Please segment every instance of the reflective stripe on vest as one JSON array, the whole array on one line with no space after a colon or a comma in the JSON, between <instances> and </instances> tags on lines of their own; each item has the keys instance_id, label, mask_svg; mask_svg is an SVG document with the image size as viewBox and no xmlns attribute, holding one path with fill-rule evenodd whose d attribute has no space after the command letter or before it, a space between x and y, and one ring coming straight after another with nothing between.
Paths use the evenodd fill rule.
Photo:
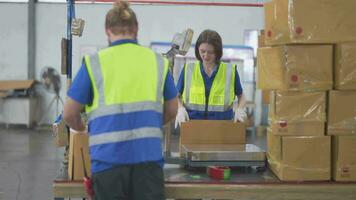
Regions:
<instances>
[{"instance_id":1,"label":"reflective stripe on vest","mask_svg":"<svg viewBox=\"0 0 356 200\"><path fill-rule=\"evenodd\" d=\"M188 109L193 110L201 111L205 111L205 101L200 104L190 102L190 89L192 85L194 70L200 70L200 68L199 63L189 63L186 68L184 93L183 100L184 104ZM230 91L230 87L232 87L232 81L233 65L229 63L226 66L225 88L224 91L224 104L222 105L213 105L209 104L208 107L208 111L222 112L231 109L233 105L232 104L233 98L231 102ZM210 93L209 97L213 96L212 91L210 91ZM205 90L204 92L204 96L202 98L206 99L205 98ZM216 76L214 81L216 81ZM211 90L213 87L213 84L212 86Z\"/></svg>"},{"instance_id":2,"label":"reflective stripe on vest","mask_svg":"<svg viewBox=\"0 0 356 200\"><path fill-rule=\"evenodd\" d=\"M157 64L157 80L156 97L156 101L145 101L141 102L127 103L108 105L105 104L105 97L103 77L100 64L99 55L97 54L90 56L90 65L98 92L98 107L87 114L90 121L96 118L116 114L123 114L138 111L152 110L163 114L162 97L163 99L162 88L164 80L165 64L162 56L156 53L155 55ZM89 142L90 146L110 143L117 142L121 142L136 139L151 137L162 138L162 129L159 127L156 128L154 127L144 128L139 128L130 130L110 132L103 133L98 135L94 135L89 137Z\"/></svg>"},{"instance_id":3,"label":"reflective stripe on vest","mask_svg":"<svg viewBox=\"0 0 356 200\"><path fill-rule=\"evenodd\" d=\"M89 138L89 142L90 146L99 145L101 144L112 143L127 141L137 139L149 137L157 137L162 138L162 134L160 129L154 128L139 128L137 129L125 131L120 131L108 132L108 133L91 136Z\"/></svg>"}]
</instances>

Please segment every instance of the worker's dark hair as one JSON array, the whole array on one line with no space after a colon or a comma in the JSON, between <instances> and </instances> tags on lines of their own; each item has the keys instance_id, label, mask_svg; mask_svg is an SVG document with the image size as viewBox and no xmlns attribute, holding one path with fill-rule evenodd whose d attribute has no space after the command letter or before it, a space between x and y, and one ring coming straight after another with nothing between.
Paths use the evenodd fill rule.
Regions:
<instances>
[{"instance_id":1,"label":"worker's dark hair","mask_svg":"<svg viewBox=\"0 0 356 200\"><path fill-rule=\"evenodd\" d=\"M202 62L202 59L199 53L199 46L203 43L207 43L213 46L214 48L215 53L216 57L216 61L215 59L216 64L219 64L223 52L222 41L221 37L216 31L207 29L209 30L204 30L199 36L196 42L195 47L195 55L198 60Z\"/></svg>"},{"instance_id":2,"label":"worker's dark hair","mask_svg":"<svg viewBox=\"0 0 356 200\"><path fill-rule=\"evenodd\" d=\"M114 34L129 34L133 33L137 30L138 24L137 20L136 15L132 9L130 7L128 2L127 1L117 0L114 4L112 9L110 9L106 15L105 28L110 30Z\"/></svg>"}]
</instances>

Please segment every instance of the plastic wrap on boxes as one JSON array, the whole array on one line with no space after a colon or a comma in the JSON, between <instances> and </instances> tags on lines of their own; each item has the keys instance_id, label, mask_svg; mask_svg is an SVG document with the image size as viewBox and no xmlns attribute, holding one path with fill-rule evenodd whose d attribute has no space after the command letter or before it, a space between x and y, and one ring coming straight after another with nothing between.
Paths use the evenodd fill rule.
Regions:
<instances>
[{"instance_id":1,"label":"plastic wrap on boxes","mask_svg":"<svg viewBox=\"0 0 356 200\"><path fill-rule=\"evenodd\" d=\"M356 90L356 43L344 43L340 44L337 44L335 50L335 65L334 69L335 79L335 88L339 90Z\"/></svg>"},{"instance_id":2,"label":"plastic wrap on boxes","mask_svg":"<svg viewBox=\"0 0 356 200\"><path fill-rule=\"evenodd\" d=\"M271 94L271 103L269 116L270 120L275 121L301 122L306 121L315 121L326 122L326 92L305 92L283 91L272 91Z\"/></svg>"},{"instance_id":3,"label":"plastic wrap on boxes","mask_svg":"<svg viewBox=\"0 0 356 200\"><path fill-rule=\"evenodd\" d=\"M265 3L265 21L266 43L268 45L272 45L296 43L334 43L341 42L356 41L356 11L355 13L356 4L356 0L276 0Z\"/></svg>"},{"instance_id":4,"label":"plastic wrap on boxes","mask_svg":"<svg viewBox=\"0 0 356 200\"><path fill-rule=\"evenodd\" d=\"M334 90L329 92L328 119L328 135L356 135L356 91L338 91Z\"/></svg>"},{"instance_id":5,"label":"plastic wrap on boxes","mask_svg":"<svg viewBox=\"0 0 356 200\"><path fill-rule=\"evenodd\" d=\"M333 82L332 73L333 56L332 45L283 45L285 46L259 48L257 53L258 71L257 85L258 89L267 90L283 90L306 91L323 91L332 89Z\"/></svg>"}]
</instances>

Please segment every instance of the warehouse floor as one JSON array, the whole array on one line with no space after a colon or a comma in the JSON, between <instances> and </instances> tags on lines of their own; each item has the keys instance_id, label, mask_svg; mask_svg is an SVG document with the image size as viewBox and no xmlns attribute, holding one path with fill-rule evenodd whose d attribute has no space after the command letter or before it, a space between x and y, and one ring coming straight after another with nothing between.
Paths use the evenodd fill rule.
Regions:
<instances>
[{"instance_id":1,"label":"warehouse floor","mask_svg":"<svg viewBox=\"0 0 356 200\"><path fill-rule=\"evenodd\" d=\"M57 173L63 157L63 148L57 148L54 144L54 139L49 130L30 130L23 127L13 127L7 128L0 124L0 200L49 200L53 199L52 194L52 182Z\"/></svg>"},{"instance_id":2,"label":"warehouse floor","mask_svg":"<svg viewBox=\"0 0 356 200\"><path fill-rule=\"evenodd\" d=\"M63 159L64 149L56 147L54 141L50 128L44 128L41 130L35 130L28 129L24 126L10 126L8 129L5 125L0 125L0 200L53 200L52 189L52 182L58 173ZM173 144L171 148L174 150L178 149L176 144ZM174 135L171 139L177 140L178 136ZM71 198L71 200L80 200Z\"/></svg>"}]
</instances>

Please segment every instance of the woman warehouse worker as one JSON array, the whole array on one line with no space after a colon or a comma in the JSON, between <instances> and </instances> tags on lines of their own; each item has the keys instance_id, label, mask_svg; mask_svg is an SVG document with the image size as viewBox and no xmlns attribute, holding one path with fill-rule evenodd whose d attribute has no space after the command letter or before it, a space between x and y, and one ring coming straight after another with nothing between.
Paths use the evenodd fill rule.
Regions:
<instances>
[{"instance_id":1,"label":"woman warehouse worker","mask_svg":"<svg viewBox=\"0 0 356 200\"><path fill-rule=\"evenodd\" d=\"M176 118L175 127L186 121L198 119L217 120L231 120L243 122L246 118L246 114L244 108L246 102L241 85L239 75L235 65L225 63L220 60L223 52L222 44L222 40L220 36L216 31L210 30L205 30L198 37L195 47L195 55L198 61L194 63L190 63L185 65L180 76L177 84L177 88L180 95L178 112ZM235 96L238 98L238 103L234 105Z\"/></svg>"}]
</instances>

